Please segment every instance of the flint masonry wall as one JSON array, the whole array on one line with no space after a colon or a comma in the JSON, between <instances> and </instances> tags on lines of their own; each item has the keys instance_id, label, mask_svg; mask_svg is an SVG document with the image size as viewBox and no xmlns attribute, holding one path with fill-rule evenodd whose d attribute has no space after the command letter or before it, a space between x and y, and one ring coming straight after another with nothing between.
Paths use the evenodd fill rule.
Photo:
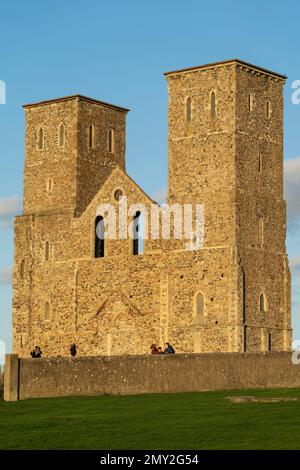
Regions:
<instances>
[{"instance_id":1,"label":"flint masonry wall","mask_svg":"<svg viewBox=\"0 0 300 470\"><path fill-rule=\"evenodd\" d=\"M292 365L291 353L283 352L281 353L252 353L248 354L232 353L222 353L164 356L85 357L77 358L19 359L17 355L7 355L4 379L4 397L5 401L11 401L42 397L52 397L107 394L122 395L153 393L169 393L260 388L287 388L300 387L300 365Z\"/></svg>"}]
</instances>

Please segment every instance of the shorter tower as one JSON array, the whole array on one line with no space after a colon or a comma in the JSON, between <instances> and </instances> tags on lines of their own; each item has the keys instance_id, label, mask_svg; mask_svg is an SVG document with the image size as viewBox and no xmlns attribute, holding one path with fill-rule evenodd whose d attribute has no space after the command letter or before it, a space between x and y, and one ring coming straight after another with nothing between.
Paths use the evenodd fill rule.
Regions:
<instances>
[{"instance_id":1,"label":"shorter tower","mask_svg":"<svg viewBox=\"0 0 300 470\"><path fill-rule=\"evenodd\" d=\"M107 178L113 168L118 165L125 170L126 124L127 109L79 95L73 95L67 97L25 105L26 121L26 154L24 176L24 213L29 214L52 211L71 210L77 215L81 214Z\"/></svg>"}]
</instances>

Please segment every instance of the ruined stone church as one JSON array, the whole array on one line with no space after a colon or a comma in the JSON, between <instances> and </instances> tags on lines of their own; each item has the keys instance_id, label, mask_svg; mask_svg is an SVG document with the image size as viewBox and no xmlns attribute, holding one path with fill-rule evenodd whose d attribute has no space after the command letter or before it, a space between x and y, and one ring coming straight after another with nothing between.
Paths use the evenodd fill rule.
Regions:
<instances>
[{"instance_id":1,"label":"ruined stone church","mask_svg":"<svg viewBox=\"0 0 300 470\"><path fill-rule=\"evenodd\" d=\"M151 343L160 345L169 340L179 353L224 352L260 352L289 350L291 343L290 275L285 245L286 229L286 206L283 195L283 89L286 76L235 59L166 73L168 85L169 121L168 204L204 204L204 242L200 249L187 249L182 240L145 237L142 251L137 238L111 239L97 236L95 227L104 221L106 214L99 212L99 205L112 204L118 213L121 198L126 196L129 204L142 204L148 208L155 203L126 172L125 161L127 109L80 95L75 95L26 105L26 152L24 174L24 213L15 219L15 246L13 294L13 350L22 357L28 357L35 345L40 346L44 356L69 356L70 344L76 343L79 356L148 354ZM127 218L137 220L141 214L137 213Z\"/></svg>"}]
</instances>

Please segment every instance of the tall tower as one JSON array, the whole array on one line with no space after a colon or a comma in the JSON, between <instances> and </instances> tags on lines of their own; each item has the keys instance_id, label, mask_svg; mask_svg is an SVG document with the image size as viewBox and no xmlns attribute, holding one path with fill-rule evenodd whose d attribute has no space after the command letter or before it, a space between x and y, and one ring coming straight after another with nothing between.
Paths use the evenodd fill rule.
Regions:
<instances>
[{"instance_id":1,"label":"tall tower","mask_svg":"<svg viewBox=\"0 0 300 470\"><path fill-rule=\"evenodd\" d=\"M235 279L236 297L231 306L232 313L236 326L237 335L232 350L249 351L285 350L290 348L291 340L290 295L290 277L285 246L286 224L285 202L283 196L283 86L287 77L238 60L231 60L167 73L169 92L169 182L168 195L169 203L203 203L205 213L205 248L218 250L231 247L234 270L231 274Z\"/></svg>"},{"instance_id":2,"label":"tall tower","mask_svg":"<svg viewBox=\"0 0 300 470\"><path fill-rule=\"evenodd\" d=\"M61 210L71 210L79 216L100 188L110 172L117 164L125 169L125 124L127 109L105 103L79 95L74 95L67 97L25 105L26 119L26 148L24 194L24 213L28 214Z\"/></svg>"}]
</instances>

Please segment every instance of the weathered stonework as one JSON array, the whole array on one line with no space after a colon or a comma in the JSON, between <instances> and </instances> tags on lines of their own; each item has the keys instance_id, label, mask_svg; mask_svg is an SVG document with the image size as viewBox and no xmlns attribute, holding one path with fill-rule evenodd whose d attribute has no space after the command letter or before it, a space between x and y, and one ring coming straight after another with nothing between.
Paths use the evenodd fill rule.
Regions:
<instances>
[{"instance_id":1,"label":"weathered stonework","mask_svg":"<svg viewBox=\"0 0 300 470\"><path fill-rule=\"evenodd\" d=\"M168 203L204 203L205 215L205 246L199 250L187 250L181 241L145 240L144 253L137 256L132 255L132 240L105 240L105 257L94 258L95 221L99 204L113 203L118 213L119 203L113 196L119 188L128 199L128 205L142 203L149 208L154 203L125 172L125 119L127 110L78 95L25 106L26 118L26 148L24 194L24 215L16 218L13 315L14 353L26 358L37 343L45 356L68 356L70 344L75 342L80 356L148 353L150 344L170 341L178 352L252 352L289 350L291 345L290 276L285 246L285 202L283 198L283 76L234 60L166 74L169 87L169 176ZM197 314L197 295L200 291L204 297L203 314ZM64 146L59 146L59 127L62 123L65 130ZM37 138L40 127L44 133L43 149L38 149ZM114 134L114 146L110 149L108 141L111 129ZM93 125L92 145L89 145L89 127ZM187 101L190 97L191 115L187 117ZM264 297L264 308L259 304L262 293ZM263 236L259 233L263 222Z\"/></svg>"}]
</instances>

